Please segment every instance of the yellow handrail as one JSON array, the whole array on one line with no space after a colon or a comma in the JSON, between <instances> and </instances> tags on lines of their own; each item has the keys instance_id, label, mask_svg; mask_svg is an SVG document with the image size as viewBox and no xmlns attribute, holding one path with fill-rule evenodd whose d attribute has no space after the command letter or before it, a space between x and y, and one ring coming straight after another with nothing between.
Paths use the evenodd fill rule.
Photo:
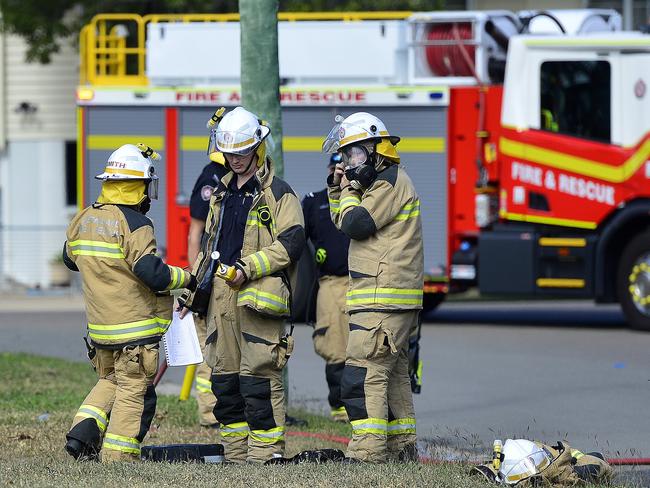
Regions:
<instances>
[{"instance_id":1,"label":"yellow handrail","mask_svg":"<svg viewBox=\"0 0 650 488\"><path fill-rule=\"evenodd\" d=\"M87 25L83 27L80 33L80 85L143 86L149 83L145 73L146 40L146 23L176 22L231 22L239 20L239 13L213 14L151 14L147 15L107 13L95 15ZM410 16L412 12L402 11L383 11L381 12L280 12L277 17L281 21L348 21L353 22L367 20L401 20ZM122 28L117 26L124 26L129 37L121 35Z\"/></svg>"}]
</instances>

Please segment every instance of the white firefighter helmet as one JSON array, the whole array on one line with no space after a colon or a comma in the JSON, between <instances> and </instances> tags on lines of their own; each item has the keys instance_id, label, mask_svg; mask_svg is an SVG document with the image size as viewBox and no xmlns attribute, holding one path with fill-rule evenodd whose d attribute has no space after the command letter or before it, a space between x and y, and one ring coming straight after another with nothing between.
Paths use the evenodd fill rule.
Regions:
<instances>
[{"instance_id":1,"label":"white firefighter helmet","mask_svg":"<svg viewBox=\"0 0 650 488\"><path fill-rule=\"evenodd\" d=\"M323 143L322 148L323 152L330 153L336 152L348 145L372 139L388 139L392 145L399 143L400 138L395 136L390 135L384 123L378 117L366 112L357 112L345 118L339 115L335 119L336 124L332 129Z\"/></svg>"},{"instance_id":2,"label":"white firefighter helmet","mask_svg":"<svg viewBox=\"0 0 650 488\"><path fill-rule=\"evenodd\" d=\"M503 447L503 459L499 471L499 475L502 481L508 484L515 484L525 479L540 473L549 465L553 458L551 454L542 447L531 441L523 439L507 439Z\"/></svg>"},{"instance_id":3,"label":"white firefighter helmet","mask_svg":"<svg viewBox=\"0 0 650 488\"><path fill-rule=\"evenodd\" d=\"M247 155L256 149L265 138L269 135L270 131L269 127L265 125L252 113L241 107L237 107L229 112L221 119L216 127L212 129L210 146L208 152L212 152L212 148L222 153L230 154Z\"/></svg>"},{"instance_id":4,"label":"white firefighter helmet","mask_svg":"<svg viewBox=\"0 0 650 488\"><path fill-rule=\"evenodd\" d=\"M149 183L148 196L152 199L157 199L158 195L158 177L155 172L153 160L160 160L160 155L146 145L140 143L136 145L130 144L126 144L117 149L109 157L104 172L94 177L103 181L114 181L143 180Z\"/></svg>"}]
</instances>

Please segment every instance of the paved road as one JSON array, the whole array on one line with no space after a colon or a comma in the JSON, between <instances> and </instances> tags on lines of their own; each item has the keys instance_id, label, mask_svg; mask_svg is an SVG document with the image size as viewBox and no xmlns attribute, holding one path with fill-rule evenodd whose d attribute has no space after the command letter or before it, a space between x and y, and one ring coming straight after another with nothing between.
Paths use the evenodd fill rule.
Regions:
<instances>
[{"instance_id":1,"label":"paved road","mask_svg":"<svg viewBox=\"0 0 650 488\"><path fill-rule=\"evenodd\" d=\"M488 444L497 436L503 438L522 435L548 441L567 438L575 445L587 449L597 448L617 457L650 457L650 423L646 420L650 395L650 335L625 329L623 318L615 306L597 307L587 302L553 302L447 303L428 318L423 330L424 385L422 394L415 398L420 436L455 445ZM23 351L78 360L85 359L81 335L84 325L84 317L78 306L60 307L35 302L15 307L5 302L0 310L0 351ZM290 362L290 400L324 412L326 391L323 362L314 354L310 340L311 328L297 325L295 332L297 348ZM172 371L164 379L166 391L177 391L183 371Z\"/></svg>"}]
</instances>

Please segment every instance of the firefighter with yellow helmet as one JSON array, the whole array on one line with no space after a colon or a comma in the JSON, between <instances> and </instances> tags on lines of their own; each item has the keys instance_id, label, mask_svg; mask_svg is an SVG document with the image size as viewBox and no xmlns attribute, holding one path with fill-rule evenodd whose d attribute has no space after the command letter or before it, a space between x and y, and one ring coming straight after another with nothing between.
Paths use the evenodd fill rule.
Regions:
<instances>
[{"instance_id":1,"label":"firefighter with yellow helmet","mask_svg":"<svg viewBox=\"0 0 650 488\"><path fill-rule=\"evenodd\" d=\"M213 367L212 388L217 398L214 414L220 425L220 433L227 461L238 463L249 462L264 462L284 453L285 413L282 371L293 349L293 338L285 333L284 320L290 316L291 292L295 279L296 264L305 244L303 219L300 203L290 186L274 174L273 164L266 151L270 129L253 114L240 106L225 115L219 110L211 138L215 149L224 154L229 173L221 179L211 198L204 242L194 267L198 283L197 290L182 295L183 315L189 309L207 318L206 361Z\"/></svg>"},{"instance_id":2,"label":"firefighter with yellow helmet","mask_svg":"<svg viewBox=\"0 0 650 488\"><path fill-rule=\"evenodd\" d=\"M400 164L400 158L395 146L399 141L398 137L391 136L383 122L371 113L359 112L344 118L337 116L337 123L323 143L323 150L328 153L339 152L343 160L328 180L328 193L331 217L337 227L350 237L349 264L350 285L347 294L347 309L350 316L348 343L341 387L341 395L353 429L353 436L346 453L347 458L355 461L382 462L388 459L408 461L417 459L415 418L408 366L409 337L418 326L423 290L423 246L420 213L420 201L412 182Z\"/></svg>"},{"instance_id":3,"label":"firefighter with yellow helmet","mask_svg":"<svg viewBox=\"0 0 650 488\"><path fill-rule=\"evenodd\" d=\"M152 161L160 157L148 146L125 144L110 155L104 171L95 178L102 180L102 189L97 201L77 214L68 226L63 253L64 262L70 269L81 273L87 319L88 355L100 379L79 407L67 436L66 451L77 459L96 459L101 451L101 461L140 460L140 445L150 426L156 408L156 393L152 382L158 368L159 340L170 324L173 303L169 290L195 287L196 279L186 270L165 264L158 255L152 221L145 216L157 194L158 179Z\"/></svg>"}]
</instances>

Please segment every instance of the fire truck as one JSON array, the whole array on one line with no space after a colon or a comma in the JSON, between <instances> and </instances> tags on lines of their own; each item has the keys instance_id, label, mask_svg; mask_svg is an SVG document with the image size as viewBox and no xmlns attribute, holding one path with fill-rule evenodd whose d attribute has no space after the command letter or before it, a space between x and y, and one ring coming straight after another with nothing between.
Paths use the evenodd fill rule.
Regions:
<instances>
[{"instance_id":1,"label":"fire truck","mask_svg":"<svg viewBox=\"0 0 650 488\"><path fill-rule=\"evenodd\" d=\"M335 115L367 110L384 120L392 134L402 136L398 149L420 196L425 244L425 307L434 308L447 293L477 286L481 294L589 298L599 303L619 302L632 328L650 330L650 58L650 36L621 31L621 16L612 10L512 11L321 13L279 14L278 30L285 178L300 196L324 187L326 156L320 152L322 140L332 126ZM233 107L240 103L239 23L237 15L154 15L109 14L96 16L80 33L81 78L78 90L78 205L88 205L99 192L99 183L93 179L114 147L133 141L144 142L162 152L161 199L151 210L160 242L170 263L186 265L186 239L189 222L188 200L195 180L206 161L208 134L205 123L217 106Z\"/></svg>"}]
</instances>

